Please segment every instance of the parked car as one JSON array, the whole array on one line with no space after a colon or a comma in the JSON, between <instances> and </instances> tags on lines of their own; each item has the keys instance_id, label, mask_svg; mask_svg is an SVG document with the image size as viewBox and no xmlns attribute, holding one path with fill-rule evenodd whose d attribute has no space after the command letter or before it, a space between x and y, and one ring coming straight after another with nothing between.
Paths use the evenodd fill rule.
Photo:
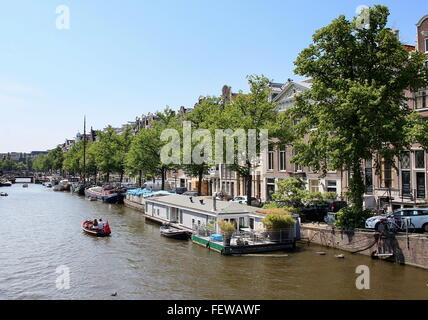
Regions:
<instances>
[{"instance_id":1,"label":"parked car","mask_svg":"<svg viewBox=\"0 0 428 320\"><path fill-rule=\"evenodd\" d=\"M390 214L375 216L367 219L365 223L365 228L371 229L378 230L381 223L387 221L391 219L396 219L398 220L404 218L410 218L411 225L412 223L416 229L420 229L425 232L428 232L428 208L405 208L403 209L399 209Z\"/></svg>"},{"instance_id":2,"label":"parked car","mask_svg":"<svg viewBox=\"0 0 428 320\"><path fill-rule=\"evenodd\" d=\"M205 196L205 194L203 193L199 194L198 191L190 190L192 191L187 191L183 193L182 194L182 195L195 197L200 196Z\"/></svg>"},{"instance_id":3,"label":"parked car","mask_svg":"<svg viewBox=\"0 0 428 320\"><path fill-rule=\"evenodd\" d=\"M179 187L175 188L172 192L178 194L183 194L188 191L188 189L184 187Z\"/></svg>"},{"instance_id":4,"label":"parked car","mask_svg":"<svg viewBox=\"0 0 428 320\"><path fill-rule=\"evenodd\" d=\"M341 209L348 206L347 202L345 201L333 200L335 201L316 201L304 206L301 210L301 215L302 221L326 222L327 214L330 213L336 213Z\"/></svg>"},{"instance_id":5,"label":"parked car","mask_svg":"<svg viewBox=\"0 0 428 320\"><path fill-rule=\"evenodd\" d=\"M216 199L219 200L224 201L228 201L233 200L233 197L229 195L223 193L219 193L216 195Z\"/></svg>"},{"instance_id":6,"label":"parked car","mask_svg":"<svg viewBox=\"0 0 428 320\"><path fill-rule=\"evenodd\" d=\"M247 196L238 196L233 199L229 201L231 202L235 202L243 204L247 204ZM254 197L251 197L251 205L254 206L259 206L261 201Z\"/></svg>"}]
</instances>

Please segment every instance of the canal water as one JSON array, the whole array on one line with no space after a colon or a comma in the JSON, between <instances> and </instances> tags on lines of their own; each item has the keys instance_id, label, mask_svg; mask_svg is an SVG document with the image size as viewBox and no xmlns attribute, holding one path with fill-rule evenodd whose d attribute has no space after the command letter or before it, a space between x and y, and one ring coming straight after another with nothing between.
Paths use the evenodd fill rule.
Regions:
<instances>
[{"instance_id":1,"label":"canal water","mask_svg":"<svg viewBox=\"0 0 428 320\"><path fill-rule=\"evenodd\" d=\"M0 189L9 193L9 197L0 197L0 299L424 299L428 298L428 271L412 267L373 260L368 257L331 250L314 245L299 245L297 252L277 253L273 255L225 257L191 243L167 239L159 235L159 226L145 221L139 212L122 206L90 201L69 193L55 192L40 185L30 184L27 189L18 184ZM83 233L80 228L82 220L98 216L109 221L112 231L111 238L96 238ZM370 271L370 290L358 290L355 284L358 276L355 272L358 265L367 265ZM70 277L70 289L57 289L57 277L65 275L56 271L60 265L68 268ZM333 256L338 253L344 253L345 259L338 259ZM316 251L325 251L326 255L318 255Z\"/></svg>"}]
</instances>

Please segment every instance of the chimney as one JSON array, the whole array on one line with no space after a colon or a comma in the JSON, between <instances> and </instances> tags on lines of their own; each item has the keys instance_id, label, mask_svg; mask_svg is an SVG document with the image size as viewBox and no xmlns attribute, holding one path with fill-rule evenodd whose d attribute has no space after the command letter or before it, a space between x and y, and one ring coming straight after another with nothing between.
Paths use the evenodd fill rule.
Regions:
<instances>
[{"instance_id":1,"label":"chimney","mask_svg":"<svg viewBox=\"0 0 428 320\"><path fill-rule=\"evenodd\" d=\"M398 40L399 40L399 30L397 29L392 29L392 33L395 35Z\"/></svg>"},{"instance_id":2,"label":"chimney","mask_svg":"<svg viewBox=\"0 0 428 320\"><path fill-rule=\"evenodd\" d=\"M213 199L212 197L213 203L213 207L212 211L215 211L213 212L217 211L216 200L216 198L217 194L215 194L217 193L213 194Z\"/></svg>"}]
</instances>

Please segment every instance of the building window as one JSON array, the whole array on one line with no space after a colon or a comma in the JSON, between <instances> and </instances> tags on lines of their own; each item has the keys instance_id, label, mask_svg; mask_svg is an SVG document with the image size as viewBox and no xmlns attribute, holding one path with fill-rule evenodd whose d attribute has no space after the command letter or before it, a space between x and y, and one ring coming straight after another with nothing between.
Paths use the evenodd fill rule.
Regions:
<instances>
[{"instance_id":1,"label":"building window","mask_svg":"<svg viewBox=\"0 0 428 320\"><path fill-rule=\"evenodd\" d=\"M373 176L372 159L367 159L365 162L365 179L366 193L369 194L373 193Z\"/></svg>"},{"instance_id":2,"label":"building window","mask_svg":"<svg viewBox=\"0 0 428 320\"><path fill-rule=\"evenodd\" d=\"M428 38L426 38L425 41L425 52L428 52Z\"/></svg>"},{"instance_id":3,"label":"building window","mask_svg":"<svg viewBox=\"0 0 428 320\"><path fill-rule=\"evenodd\" d=\"M284 150L280 150L279 155L279 170L281 171L285 171L286 169L286 151Z\"/></svg>"},{"instance_id":4,"label":"building window","mask_svg":"<svg viewBox=\"0 0 428 320\"><path fill-rule=\"evenodd\" d=\"M335 180L327 180L327 192L332 192L337 193L337 181Z\"/></svg>"},{"instance_id":5,"label":"building window","mask_svg":"<svg viewBox=\"0 0 428 320\"><path fill-rule=\"evenodd\" d=\"M423 172L417 172L416 175L416 185L417 183L416 195L418 199L424 199L425 197L425 173Z\"/></svg>"},{"instance_id":6,"label":"building window","mask_svg":"<svg viewBox=\"0 0 428 320\"><path fill-rule=\"evenodd\" d=\"M426 108L427 106L427 101L426 103L427 98L425 90L424 93L423 91L421 96L422 102L422 108Z\"/></svg>"},{"instance_id":7,"label":"building window","mask_svg":"<svg viewBox=\"0 0 428 320\"><path fill-rule=\"evenodd\" d=\"M425 152L422 150L419 150L415 151L415 168L418 169L424 169L425 167Z\"/></svg>"},{"instance_id":8,"label":"building window","mask_svg":"<svg viewBox=\"0 0 428 320\"><path fill-rule=\"evenodd\" d=\"M274 153L273 151L269 151L268 156L268 170L273 170L274 168Z\"/></svg>"},{"instance_id":9,"label":"building window","mask_svg":"<svg viewBox=\"0 0 428 320\"><path fill-rule=\"evenodd\" d=\"M391 188L392 186L392 171L391 164L384 163L384 187L387 188Z\"/></svg>"},{"instance_id":10,"label":"building window","mask_svg":"<svg viewBox=\"0 0 428 320\"><path fill-rule=\"evenodd\" d=\"M428 60L427 61L426 60L424 64L425 68L427 68L428 70Z\"/></svg>"},{"instance_id":11,"label":"building window","mask_svg":"<svg viewBox=\"0 0 428 320\"><path fill-rule=\"evenodd\" d=\"M272 199L272 195L275 191L275 179L273 178L267 178L266 183L266 197L268 201Z\"/></svg>"},{"instance_id":12,"label":"building window","mask_svg":"<svg viewBox=\"0 0 428 320\"><path fill-rule=\"evenodd\" d=\"M401 168L404 169L410 169L410 152L404 152L401 157Z\"/></svg>"},{"instance_id":13,"label":"building window","mask_svg":"<svg viewBox=\"0 0 428 320\"><path fill-rule=\"evenodd\" d=\"M310 180L310 185L309 183L310 191L311 192L319 192L319 184L318 180Z\"/></svg>"}]
</instances>

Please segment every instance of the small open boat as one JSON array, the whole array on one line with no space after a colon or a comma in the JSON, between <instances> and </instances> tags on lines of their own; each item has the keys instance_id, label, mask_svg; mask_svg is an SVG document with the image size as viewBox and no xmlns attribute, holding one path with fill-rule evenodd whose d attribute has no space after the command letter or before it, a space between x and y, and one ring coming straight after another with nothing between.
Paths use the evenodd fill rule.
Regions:
<instances>
[{"instance_id":1,"label":"small open boat","mask_svg":"<svg viewBox=\"0 0 428 320\"><path fill-rule=\"evenodd\" d=\"M103 229L101 230L97 229L93 227L93 221L91 220L86 220L88 221L84 221L82 225L82 230L87 233L98 237L105 237L110 235L112 233L111 232L109 225L107 220L106 223Z\"/></svg>"},{"instance_id":2,"label":"small open boat","mask_svg":"<svg viewBox=\"0 0 428 320\"><path fill-rule=\"evenodd\" d=\"M21 186L24 188L28 188L28 185L29 184L25 183Z\"/></svg>"},{"instance_id":3,"label":"small open boat","mask_svg":"<svg viewBox=\"0 0 428 320\"><path fill-rule=\"evenodd\" d=\"M5 192L0 192L0 196L7 196L9 195Z\"/></svg>"},{"instance_id":4,"label":"small open boat","mask_svg":"<svg viewBox=\"0 0 428 320\"><path fill-rule=\"evenodd\" d=\"M162 225L160 229L160 234L163 236L170 238L181 240L188 240L190 237L190 232L188 231L179 229L166 224L167 225Z\"/></svg>"}]
</instances>

